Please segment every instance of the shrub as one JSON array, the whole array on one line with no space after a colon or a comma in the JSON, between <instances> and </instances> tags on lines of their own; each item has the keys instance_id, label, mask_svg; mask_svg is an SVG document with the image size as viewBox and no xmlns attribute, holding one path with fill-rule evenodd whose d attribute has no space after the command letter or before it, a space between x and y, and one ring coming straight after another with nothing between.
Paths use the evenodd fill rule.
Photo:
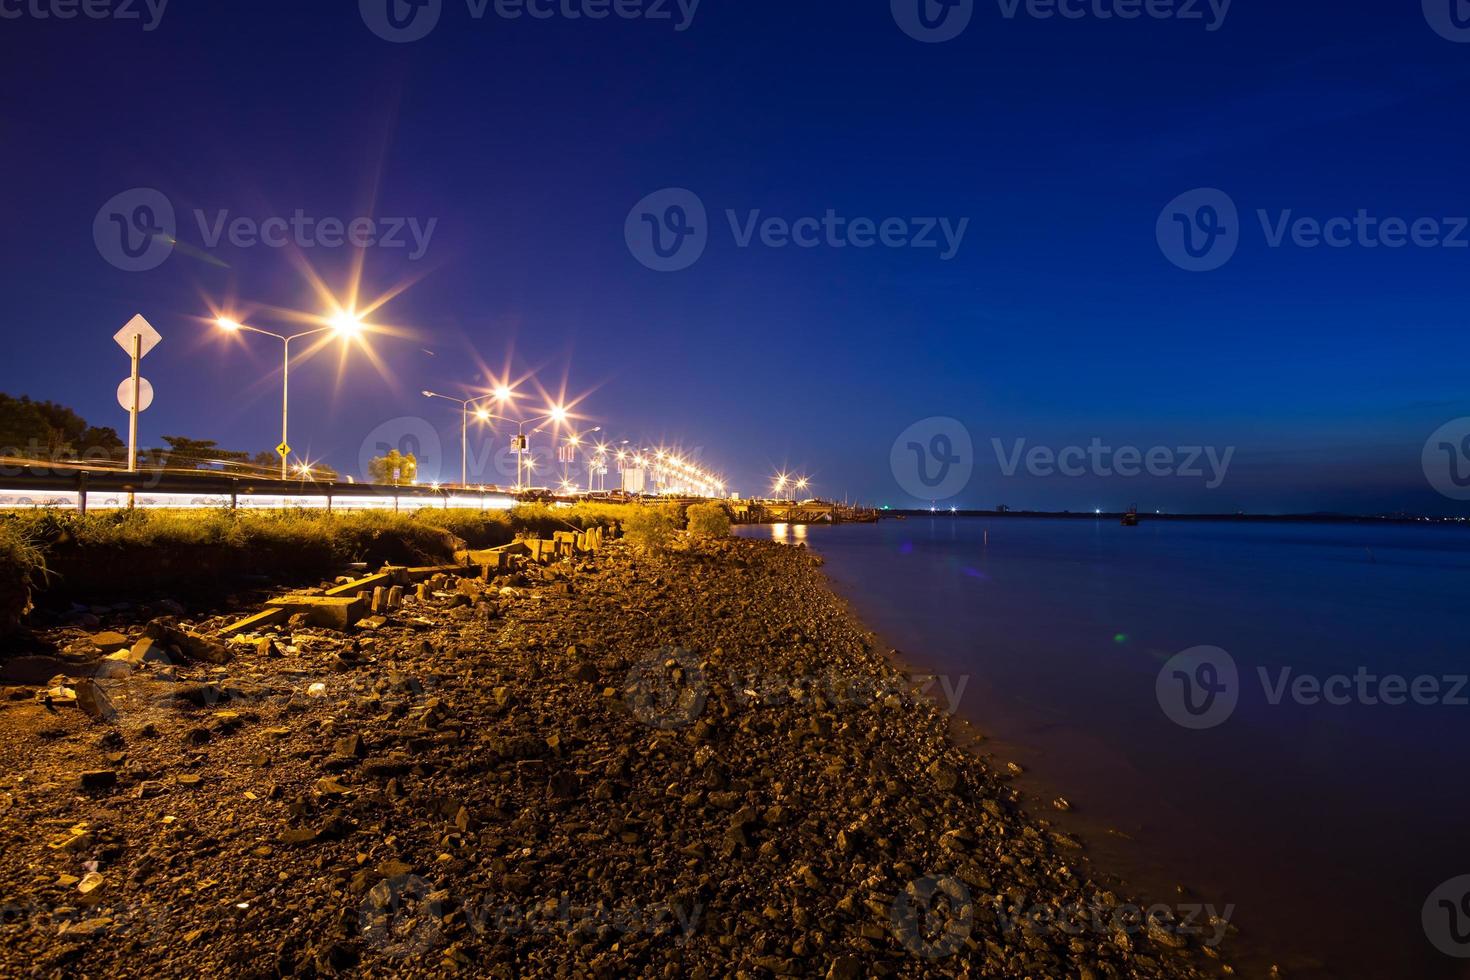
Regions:
<instances>
[{"instance_id":1,"label":"shrub","mask_svg":"<svg viewBox=\"0 0 1470 980\"><path fill-rule=\"evenodd\" d=\"M731 519L723 505L716 503L691 504L687 512L689 534L694 537L718 539L728 537L731 530Z\"/></svg>"},{"instance_id":2,"label":"shrub","mask_svg":"<svg viewBox=\"0 0 1470 980\"><path fill-rule=\"evenodd\" d=\"M43 556L12 522L0 523L0 636L15 631L31 607L31 591L45 571Z\"/></svg>"},{"instance_id":3,"label":"shrub","mask_svg":"<svg viewBox=\"0 0 1470 980\"><path fill-rule=\"evenodd\" d=\"M676 534L673 518L664 510L642 506L636 506L629 511L624 521L624 536L631 545L640 551L650 553L666 550Z\"/></svg>"}]
</instances>

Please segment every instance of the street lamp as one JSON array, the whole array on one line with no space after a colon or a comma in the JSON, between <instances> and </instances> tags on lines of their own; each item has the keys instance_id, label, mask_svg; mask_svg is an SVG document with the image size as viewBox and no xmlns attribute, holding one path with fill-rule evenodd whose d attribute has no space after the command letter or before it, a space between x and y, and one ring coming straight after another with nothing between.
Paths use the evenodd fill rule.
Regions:
<instances>
[{"instance_id":1,"label":"street lamp","mask_svg":"<svg viewBox=\"0 0 1470 980\"><path fill-rule=\"evenodd\" d=\"M470 406L492 398L503 402L510 399L513 394L507 387L500 386L493 393L468 399L460 399L427 390L421 391L425 398L438 398L462 405L462 458L461 487L467 486L467 431ZM487 421L494 416L482 409L476 411L476 417L483 421Z\"/></svg>"},{"instance_id":2,"label":"street lamp","mask_svg":"<svg viewBox=\"0 0 1470 980\"><path fill-rule=\"evenodd\" d=\"M524 489L524 482L522 477L523 459L526 454L527 443L524 429L528 425L535 425L550 420L558 426L568 418L567 410L561 406L553 406L547 414L530 420L519 420L481 410L477 411L477 417L484 421L496 420L509 422L517 425L518 429L515 447L517 466L517 491ZM503 401L510 397L510 391L502 386L495 392L495 397ZM525 469L529 472L534 472L534 464L527 460ZM541 430L533 429L533 434ZM501 398L501 391L506 397Z\"/></svg>"},{"instance_id":3,"label":"street lamp","mask_svg":"<svg viewBox=\"0 0 1470 980\"><path fill-rule=\"evenodd\" d=\"M583 437L588 434L602 432L602 426L597 426L582 432L572 432L566 438L566 444L561 454L563 469L563 482L564 488L569 481L568 472L568 464L575 461L576 450L581 444ZM592 466L589 462L589 492L591 489Z\"/></svg>"},{"instance_id":4,"label":"street lamp","mask_svg":"<svg viewBox=\"0 0 1470 980\"><path fill-rule=\"evenodd\" d=\"M289 454L288 427L290 344L294 340L327 332L331 332L344 340L359 336L363 327L361 315L346 311L340 311L330 317L326 326L287 336L256 328L225 317L216 318L216 326L228 333L250 332L280 340L283 344L282 429L281 443L277 450L281 458L281 480L288 479L288 460Z\"/></svg>"}]
</instances>

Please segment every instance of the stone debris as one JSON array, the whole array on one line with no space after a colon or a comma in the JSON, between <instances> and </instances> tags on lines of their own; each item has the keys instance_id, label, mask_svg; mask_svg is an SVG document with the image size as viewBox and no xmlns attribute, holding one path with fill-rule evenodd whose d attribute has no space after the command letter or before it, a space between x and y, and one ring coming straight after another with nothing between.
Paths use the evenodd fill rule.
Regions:
<instances>
[{"instance_id":1,"label":"stone debris","mask_svg":"<svg viewBox=\"0 0 1470 980\"><path fill-rule=\"evenodd\" d=\"M308 598L361 602L362 616L340 621L341 603L251 620L159 618L137 639L91 632L87 644L115 666L91 679L60 676L20 707L58 732L49 742L0 743L0 772L27 774L0 818L0 899L43 905L50 913L7 922L0 976L298 976L787 977L1202 977L1220 974L1222 954L1163 920L1116 933L1067 916L1130 903L1090 867L1080 842L1026 812L1010 767L993 768L955 745L945 712L920 698L894 696L903 676L827 587L810 554L767 542L721 541L647 557L597 534L557 532L549 539L465 555L466 566L387 570L314 589ZM1025 917L1049 909L1048 927Z\"/></svg>"}]
</instances>

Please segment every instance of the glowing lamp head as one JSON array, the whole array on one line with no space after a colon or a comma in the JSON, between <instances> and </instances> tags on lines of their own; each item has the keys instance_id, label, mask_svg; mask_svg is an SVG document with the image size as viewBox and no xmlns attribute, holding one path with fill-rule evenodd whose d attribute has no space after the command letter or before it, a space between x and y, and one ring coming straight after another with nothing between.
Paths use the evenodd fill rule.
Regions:
<instances>
[{"instance_id":1,"label":"glowing lamp head","mask_svg":"<svg viewBox=\"0 0 1470 980\"><path fill-rule=\"evenodd\" d=\"M242 330L242 324L235 320L229 318L221 317L215 320L217 326L224 331L232 333Z\"/></svg>"},{"instance_id":2,"label":"glowing lamp head","mask_svg":"<svg viewBox=\"0 0 1470 980\"><path fill-rule=\"evenodd\" d=\"M491 417L489 412L485 409L481 408L476 411L476 417L483 422L488 422Z\"/></svg>"},{"instance_id":3,"label":"glowing lamp head","mask_svg":"<svg viewBox=\"0 0 1470 980\"><path fill-rule=\"evenodd\" d=\"M515 393L507 386L501 385L496 387L494 394L496 400L503 403L512 399Z\"/></svg>"},{"instance_id":4,"label":"glowing lamp head","mask_svg":"<svg viewBox=\"0 0 1470 980\"><path fill-rule=\"evenodd\" d=\"M548 417L554 422L559 424L567 420L567 412L564 407L558 406L551 409Z\"/></svg>"},{"instance_id":5,"label":"glowing lamp head","mask_svg":"<svg viewBox=\"0 0 1470 980\"><path fill-rule=\"evenodd\" d=\"M362 331L363 325L361 317L353 312L341 311L331 316L329 324L338 336L349 338L358 336Z\"/></svg>"}]
</instances>

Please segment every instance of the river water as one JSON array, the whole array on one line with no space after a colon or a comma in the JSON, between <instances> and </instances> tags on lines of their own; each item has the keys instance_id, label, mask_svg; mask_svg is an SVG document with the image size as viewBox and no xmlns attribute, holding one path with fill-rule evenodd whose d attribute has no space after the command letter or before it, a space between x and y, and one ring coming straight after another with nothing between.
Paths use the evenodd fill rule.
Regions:
<instances>
[{"instance_id":1,"label":"river water","mask_svg":"<svg viewBox=\"0 0 1470 980\"><path fill-rule=\"evenodd\" d=\"M1276 962L1288 977L1470 977L1469 961L1440 952L1433 939L1453 944L1449 909L1422 912L1438 886L1470 870L1470 687L1461 686L1470 670L1470 529L1449 526L1156 521L1125 529L1115 521L943 517L832 527L745 527L741 534L807 544L826 559L826 573L860 616L911 664L945 678L933 691L986 738L977 750L1026 769L1018 784L1039 814L1084 837L1095 862L1152 899L1181 906L1210 905L1240 930L1223 948L1244 976L1261 976ZM1059 814L1046 803L1061 794L1074 810Z\"/></svg>"}]
</instances>

